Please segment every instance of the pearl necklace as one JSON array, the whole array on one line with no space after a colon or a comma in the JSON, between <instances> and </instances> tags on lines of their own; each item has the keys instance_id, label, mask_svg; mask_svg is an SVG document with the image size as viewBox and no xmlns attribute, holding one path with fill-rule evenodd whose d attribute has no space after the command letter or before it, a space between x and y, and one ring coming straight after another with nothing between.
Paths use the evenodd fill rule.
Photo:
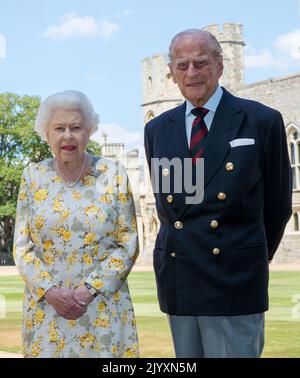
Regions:
<instances>
[{"instance_id":1,"label":"pearl necklace","mask_svg":"<svg viewBox=\"0 0 300 378\"><path fill-rule=\"evenodd\" d=\"M79 180L84 170L86 163L87 158L86 157L86 153L84 156L84 162L80 172L78 176L75 180L75 181L70 182L66 182L63 178L61 173L59 169L58 162L56 159L56 168L59 176L63 183L69 188L73 188Z\"/></svg>"}]
</instances>

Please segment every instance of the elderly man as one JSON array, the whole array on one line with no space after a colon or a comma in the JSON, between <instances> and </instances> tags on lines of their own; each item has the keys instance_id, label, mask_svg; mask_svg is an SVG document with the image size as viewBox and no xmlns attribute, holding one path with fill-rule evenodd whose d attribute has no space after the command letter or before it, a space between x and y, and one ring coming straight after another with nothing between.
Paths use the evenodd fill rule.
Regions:
<instances>
[{"instance_id":1,"label":"elderly man","mask_svg":"<svg viewBox=\"0 0 300 378\"><path fill-rule=\"evenodd\" d=\"M160 307L168 316L177 357L260 357L264 343L264 312L268 310L268 266L274 255L282 237L287 222L291 215L291 172L283 121L280 113L259 103L235 97L218 84L223 71L222 49L216 38L207 31L187 30L176 35L171 42L169 53L171 75L186 100L181 106L166 112L150 121L145 128L145 148L150 171L152 159L178 158L182 161L189 159L195 172L200 158L204 158L204 182L197 182L196 186L203 184L204 194L201 203L189 204L185 192L177 193L173 186L168 194L159 189L155 195L158 214L161 224L154 250L154 262ZM179 180L175 170L164 167L161 179Z\"/></svg>"}]
</instances>

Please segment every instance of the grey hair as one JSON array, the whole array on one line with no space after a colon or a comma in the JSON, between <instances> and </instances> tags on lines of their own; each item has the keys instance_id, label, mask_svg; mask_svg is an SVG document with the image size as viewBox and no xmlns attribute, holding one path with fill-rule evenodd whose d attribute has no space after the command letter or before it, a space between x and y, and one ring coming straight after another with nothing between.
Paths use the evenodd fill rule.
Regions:
<instances>
[{"instance_id":1,"label":"grey hair","mask_svg":"<svg viewBox=\"0 0 300 378\"><path fill-rule=\"evenodd\" d=\"M51 119L53 112L59 109L74 110L80 111L84 119L84 125L88 130L90 135L95 132L98 128L99 120L99 116L95 112L90 100L85 94L79 91L73 90L67 90L67 91L56 93L46 98L40 105L35 123L34 130L38 133L42 140L47 141L47 128Z\"/></svg>"},{"instance_id":2,"label":"grey hair","mask_svg":"<svg viewBox=\"0 0 300 378\"><path fill-rule=\"evenodd\" d=\"M187 29L175 35L172 40L169 47L169 52L168 57L169 55L169 61L172 62L173 56L173 52L174 46L178 39L179 39L185 36L190 35L206 36L210 42L210 46L212 50L216 55L217 56L222 57L223 55L222 48L219 42L215 36L212 33L205 30L195 29Z\"/></svg>"}]
</instances>

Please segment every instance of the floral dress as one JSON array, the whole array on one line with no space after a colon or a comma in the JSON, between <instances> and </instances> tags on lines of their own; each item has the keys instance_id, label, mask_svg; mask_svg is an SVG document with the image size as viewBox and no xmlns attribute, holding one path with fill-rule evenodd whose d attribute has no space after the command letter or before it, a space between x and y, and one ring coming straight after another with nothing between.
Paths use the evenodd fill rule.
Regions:
<instances>
[{"instance_id":1,"label":"floral dress","mask_svg":"<svg viewBox=\"0 0 300 378\"><path fill-rule=\"evenodd\" d=\"M135 318L126 278L130 271L138 255L138 243L135 212L133 199L125 169L119 164L104 158L94 158L92 166L88 174L72 188L66 187L53 167L53 159L30 165L24 170L19 193L14 244L14 259L19 272L25 281L25 288L23 308L23 344L25 357L138 357L138 342ZM53 307L44 299L45 292L53 286L73 289L84 282L88 282L101 293L89 304L86 314L74 321L65 319L57 314Z\"/></svg>"}]
</instances>

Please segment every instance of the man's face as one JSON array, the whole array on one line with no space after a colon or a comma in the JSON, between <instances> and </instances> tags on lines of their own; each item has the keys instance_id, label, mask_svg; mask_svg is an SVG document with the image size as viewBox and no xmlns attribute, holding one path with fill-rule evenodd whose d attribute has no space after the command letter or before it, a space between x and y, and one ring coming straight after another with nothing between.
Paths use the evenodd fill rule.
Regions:
<instances>
[{"instance_id":1,"label":"man's face","mask_svg":"<svg viewBox=\"0 0 300 378\"><path fill-rule=\"evenodd\" d=\"M169 65L174 82L177 84L183 96L195 106L198 107L203 106L214 93L217 87L219 79L223 72L223 64L222 57L217 55L213 49L212 51L211 43L206 35L184 35L175 40L172 51L172 60Z\"/></svg>"}]
</instances>

